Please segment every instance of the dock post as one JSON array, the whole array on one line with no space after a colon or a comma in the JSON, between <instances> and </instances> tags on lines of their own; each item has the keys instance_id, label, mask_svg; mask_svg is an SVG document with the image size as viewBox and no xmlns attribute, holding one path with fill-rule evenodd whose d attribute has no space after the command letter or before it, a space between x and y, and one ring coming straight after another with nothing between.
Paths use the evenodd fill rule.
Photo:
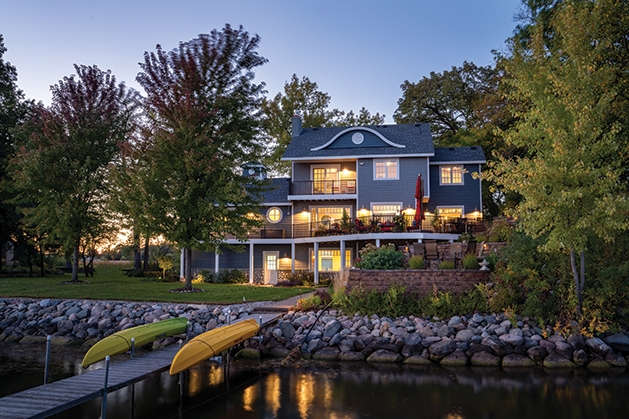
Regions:
<instances>
[{"instance_id":1,"label":"dock post","mask_svg":"<svg viewBox=\"0 0 629 419\"><path fill-rule=\"evenodd\" d=\"M230 325L231 325L231 309L228 309L227 313L228 315L227 324Z\"/></svg>"},{"instance_id":2,"label":"dock post","mask_svg":"<svg viewBox=\"0 0 629 419\"><path fill-rule=\"evenodd\" d=\"M184 375L183 377L183 372L182 370L179 374L179 385L180 399L184 398L183 397L183 389L184 391L183 383ZM179 349L181 349L182 345L182 340L179 340ZM190 324L189 322L188 325Z\"/></svg>"},{"instance_id":3,"label":"dock post","mask_svg":"<svg viewBox=\"0 0 629 419\"><path fill-rule=\"evenodd\" d=\"M135 339L133 336L131 339L131 358L134 358L135 340Z\"/></svg>"},{"instance_id":4,"label":"dock post","mask_svg":"<svg viewBox=\"0 0 629 419\"><path fill-rule=\"evenodd\" d=\"M106 406L107 398L108 378L110 358L108 354L105 359L106 363L105 368L105 377L103 391L102 403L101 414L101 419L106 419Z\"/></svg>"},{"instance_id":5,"label":"dock post","mask_svg":"<svg viewBox=\"0 0 629 419\"><path fill-rule=\"evenodd\" d=\"M48 335L47 338L46 351L45 364L44 381L44 385L48 383L48 373L49 367L50 353L51 339L51 335Z\"/></svg>"}]
</instances>

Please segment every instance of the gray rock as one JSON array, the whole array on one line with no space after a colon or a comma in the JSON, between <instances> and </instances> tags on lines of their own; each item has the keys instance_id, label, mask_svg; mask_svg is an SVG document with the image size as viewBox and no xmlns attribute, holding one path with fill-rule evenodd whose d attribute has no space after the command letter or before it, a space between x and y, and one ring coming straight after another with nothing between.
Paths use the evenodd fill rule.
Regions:
<instances>
[{"instance_id":1,"label":"gray rock","mask_svg":"<svg viewBox=\"0 0 629 419\"><path fill-rule=\"evenodd\" d=\"M432 360L438 361L456 350L456 345L454 341L448 338L443 338L442 340L431 345L430 345L428 349Z\"/></svg>"},{"instance_id":2,"label":"gray rock","mask_svg":"<svg viewBox=\"0 0 629 419\"><path fill-rule=\"evenodd\" d=\"M561 341L555 343L556 348L557 352L567 359L571 359L573 358L574 348L573 346L566 342L561 342Z\"/></svg>"},{"instance_id":3,"label":"gray rock","mask_svg":"<svg viewBox=\"0 0 629 419\"><path fill-rule=\"evenodd\" d=\"M346 339L339 342L338 345L339 350L343 353L353 351L356 349L355 345L355 341L351 339Z\"/></svg>"},{"instance_id":4,"label":"gray rock","mask_svg":"<svg viewBox=\"0 0 629 419\"><path fill-rule=\"evenodd\" d=\"M620 354L608 353L605 358L605 362L606 360L611 366L618 367L626 367L628 364L627 360Z\"/></svg>"},{"instance_id":5,"label":"gray rock","mask_svg":"<svg viewBox=\"0 0 629 419\"><path fill-rule=\"evenodd\" d=\"M403 361L405 364L422 365L434 365L434 364L430 359L425 356L417 354L409 357Z\"/></svg>"},{"instance_id":6,"label":"gray rock","mask_svg":"<svg viewBox=\"0 0 629 419\"><path fill-rule=\"evenodd\" d=\"M528 357L533 360L533 361L538 363L544 360L548 354L548 353L547 349L541 346L535 346L528 349L527 352Z\"/></svg>"},{"instance_id":7,"label":"gray rock","mask_svg":"<svg viewBox=\"0 0 629 419\"><path fill-rule=\"evenodd\" d=\"M599 358L595 358L588 363L587 366L588 369L606 369L611 367L611 365L605 360Z\"/></svg>"},{"instance_id":8,"label":"gray rock","mask_svg":"<svg viewBox=\"0 0 629 419\"><path fill-rule=\"evenodd\" d=\"M473 331L469 329L464 329L459 331L456 335L455 340L461 342L470 342L472 338L473 336L474 338L474 331Z\"/></svg>"},{"instance_id":9,"label":"gray rock","mask_svg":"<svg viewBox=\"0 0 629 419\"><path fill-rule=\"evenodd\" d=\"M319 350L312 355L312 359L326 361L334 361L338 360L339 354L338 348L334 348L326 347Z\"/></svg>"},{"instance_id":10,"label":"gray rock","mask_svg":"<svg viewBox=\"0 0 629 419\"><path fill-rule=\"evenodd\" d=\"M453 316L448 322L447 326L454 326L462 323L464 321L458 316Z\"/></svg>"},{"instance_id":11,"label":"gray rock","mask_svg":"<svg viewBox=\"0 0 629 419\"><path fill-rule=\"evenodd\" d=\"M516 334L511 333L507 333L500 336L499 335L499 340L503 342L507 343L514 347L520 345L522 345L524 341L523 337Z\"/></svg>"},{"instance_id":12,"label":"gray rock","mask_svg":"<svg viewBox=\"0 0 629 419\"><path fill-rule=\"evenodd\" d=\"M499 366L501 363L501 359L497 356L485 351L481 351L474 353L470 359L470 364L476 366Z\"/></svg>"},{"instance_id":13,"label":"gray rock","mask_svg":"<svg viewBox=\"0 0 629 419\"><path fill-rule=\"evenodd\" d=\"M599 338L590 338L585 341L587 347L600 354L605 355L609 352L613 351L612 350L611 347L604 342L604 341Z\"/></svg>"},{"instance_id":14,"label":"gray rock","mask_svg":"<svg viewBox=\"0 0 629 419\"><path fill-rule=\"evenodd\" d=\"M366 359L365 354L364 354L360 352L355 352L352 351L348 352L341 352L338 356L340 361L362 361Z\"/></svg>"},{"instance_id":15,"label":"gray rock","mask_svg":"<svg viewBox=\"0 0 629 419\"><path fill-rule=\"evenodd\" d=\"M536 362L529 358L529 357L518 354L511 354L505 356L502 360L502 367L528 367L535 366Z\"/></svg>"},{"instance_id":16,"label":"gray rock","mask_svg":"<svg viewBox=\"0 0 629 419\"><path fill-rule=\"evenodd\" d=\"M342 334L340 333L338 333L335 335L329 340L328 345L332 347L337 346L339 343L343 338Z\"/></svg>"},{"instance_id":17,"label":"gray rock","mask_svg":"<svg viewBox=\"0 0 629 419\"><path fill-rule=\"evenodd\" d=\"M412 346L416 346L422 343L422 339L421 335L417 332L414 332L409 334L404 338L404 343L407 345Z\"/></svg>"},{"instance_id":18,"label":"gray rock","mask_svg":"<svg viewBox=\"0 0 629 419\"><path fill-rule=\"evenodd\" d=\"M309 341L307 346L308 352L313 353L319 350L325 346L325 345L322 339L317 338Z\"/></svg>"},{"instance_id":19,"label":"gray rock","mask_svg":"<svg viewBox=\"0 0 629 419\"><path fill-rule=\"evenodd\" d=\"M578 349L573 352L572 361L578 366L582 366L586 364L588 361L588 356L584 349Z\"/></svg>"},{"instance_id":20,"label":"gray rock","mask_svg":"<svg viewBox=\"0 0 629 419\"><path fill-rule=\"evenodd\" d=\"M279 329L281 329L282 335L288 339L292 339L295 333L295 328L290 322L286 321L280 321L278 327L279 325Z\"/></svg>"},{"instance_id":21,"label":"gray rock","mask_svg":"<svg viewBox=\"0 0 629 419\"><path fill-rule=\"evenodd\" d=\"M336 334L341 330L342 326L342 324L337 320L332 320L327 323L326 323L324 331L324 337L328 337L330 338Z\"/></svg>"},{"instance_id":22,"label":"gray rock","mask_svg":"<svg viewBox=\"0 0 629 419\"><path fill-rule=\"evenodd\" d=\"M395 363L403 361L403 357L398 353L393 352L381 349L372 353L367 359L368 362L383 363Z\"/></svg>"},{"instance_id":23,"label":"gray rock","mask_svg":"<svg viewBox=\"0 0 629 419\"><path fill-rule=\"evenodd\" d=\"M437 336L441 337L454 336L455 332L455 330L452 326L448 326L444 325L445 326L440 327L437 332Z\"/></svg>"},{"instance_id":24,"label":"gray rock","mask_svg":"<svg viewBox=\"0 0 629 419\"><path fill-rule=\"evenodd\" d=\"M582 335L576 333L572 333L567 339L567 343L568 343L573 347L578 350L579 349L584 349L585 347L585 342Z\"/></svg>"},{"instance_id":25,"label":"gray rock","mask_svg":"<svg viewBox=\"0 0 629 419\"><path fill-rule=\"evenodd\" d=\"M605 343L609 345L614 351L625 353L629 353L629 336L622 333L617 333L603 339Z\"/></svg>"},{"instance_id":26,"label":"gray rock","mask_svg":"<svg viewBox=\"0 0 629 419\"><path fill-rule=\"evenodd\" d=\"M547 368L574 368L577 366L573 362L567 359L558 353L557 352L553 352L546 357L543 362L543 366Z\"/></svg>"},{"instance_id":27,"label":"gray rock","mask_svg":"<svg viewBox=\"0 0 629 419\"><path fill-rule=\"evenodd\" d=\"M431 336L430 337L426 337L422 339L421 344L425 347L429 347L436 343L440 342L442 339L441 337Z\"/></svg>"},{"instance_id":28,"label":"gray rock","mask_svg":"<svg viewBox=\"0 0 629 419\"><path fill-rule=\"evenodd\" d=\"M464 351L460 349L456 349L455 351L447 355L441 359L440 364L446 366L465 366L468 364L468 360L467 356Z\"/></svg>"}]
</instances>

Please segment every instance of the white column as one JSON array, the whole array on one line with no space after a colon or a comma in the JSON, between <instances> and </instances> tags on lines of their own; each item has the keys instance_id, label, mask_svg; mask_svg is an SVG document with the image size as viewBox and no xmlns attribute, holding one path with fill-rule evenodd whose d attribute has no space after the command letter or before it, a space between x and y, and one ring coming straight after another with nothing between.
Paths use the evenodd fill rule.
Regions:
<instances>
[{"instance_id":1,"label":"white column","mask_svg":"<svg viewBox=\"0 0 629 419\"><path fill-rule=\"evenodd\" d=\"M375 242L376 247L379 248L380 246L380 239L376 239Z\"/></svg>"},{"instance_id":2,"label":"white column","mask_svg":"<svg viewBox=\"0 0 629 419\"><path fill-rule=\"evenodd\" d=\"M180 252L180 279L185 277L185 267L184 265L185 261L184 249L182 248Z\"/></svg>"},{"instance_id":3,"label":"white column","mask_svg":"<svg viewBox=\"0 0 629 419\"><path fill-rule=\"evenodd\" d=\"M346 253L345 246L345 241L341 240L340 243L340 265L341 275L345 269L345 251Z\"/></svg>"},{"instance_id":4,"label":"white column","mask_svg":"<svg viewBox=\"0 0 629 419\"><path fill-rule=\"evenodd\" d=\"M318 242L315 242L314 245L314 284L318 286L319 281L318 260L318 251L319 247Z\"/></svg>"},{"instance_id":5,"label":"white column","mask_svg":"<svg viewBox=\"0 0 629 419\"><path fill-rule=\"evenodd\" d=\"M249 283L252 284L254 283L254 244L250 242L249 249L249 259L250 257L249 264Z\"/></svg>"},{"instance_id":6,"label":"white column","mask_svg":"<svg viewBox=\"0 0 629 419\"><path fill-rule=\"evenodd\" d=\"M291 273L294 274L295 272L295 242L291 243Z\"/></svg>"},{"instance_id":7,"label":"white column","mask_svg":"<svg viewBox=\"0 0 629 419\"><path fill-rule=\"evenodd\" d=\"M215 251L215 273L218 273L219 271L219 257L218 248L216 248Z\"/></svg>"}]
</instances>

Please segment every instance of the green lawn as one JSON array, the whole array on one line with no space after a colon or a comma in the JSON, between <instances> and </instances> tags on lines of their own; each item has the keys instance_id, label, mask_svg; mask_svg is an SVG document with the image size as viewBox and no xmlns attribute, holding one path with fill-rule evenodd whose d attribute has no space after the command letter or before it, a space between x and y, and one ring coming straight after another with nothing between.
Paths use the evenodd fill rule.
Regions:
<instances>
[{"instance_id":1,"label":"green lawn","mask_svg":"<svg viewBox=\"0 0 629 419\"><path fill-rule=\"evenodd\" d=\"M182 283L154 282L146 278L131 278L124 275L121 269L128 266L103 262L96 265L96 272L94 277L79 276L79 280L88 280L90 284L67 284L63 282L71 280L70 275L26 278L0 278L0 297L22 297L68 299L84 299L173 302L221 304L242 303L244 298L247 302L260 301L276 301L312 291L311 287L283 287L253 286L246 284L194 284L195 288L201 288L206 292L186 293L171 293L170 290L182 287Z\"/></svg>"}]
</instances>

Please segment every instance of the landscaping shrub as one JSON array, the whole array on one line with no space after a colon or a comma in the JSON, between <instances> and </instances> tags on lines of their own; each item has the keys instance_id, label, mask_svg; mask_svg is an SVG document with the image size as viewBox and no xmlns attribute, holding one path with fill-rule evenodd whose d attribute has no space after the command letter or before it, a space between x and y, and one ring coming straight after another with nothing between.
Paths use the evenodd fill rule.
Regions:
<instances>
[{"instance_id":1,"label":"landscaping shrub","mask_svg":"<svg viewBox=\"0 0 629 419\"><path fill-rule=\"evenodd\" d=\"M476 270L479 269L479 265L476 256L472 254L468 254L463 258L462 263L464 269L472 270Z\"/></svg>"},{"instance_id":2,"label":"landscaping shrub","mask_svg":"<svg viewBox=\"0 0 629 419\"><path fill-rule=\"evenodd\" d=\"M424 260L423 256L417 255L413 255L409 260L409 265L410 269L423 269L424 267Z\"/></svg>"},{"instance_id":3,"label":"landscaping shrub","mask_svg":"<svg viewBox=\"0 0 629 419\"><path fill-rule=\"evenodd\" d=\"M219 270L219 272L215 272L207 270L203 270L198 273L196 282L202 282L220 284L231 284L244 283L248 282L248 278L244 272L238 269L226 269L224 270Z\"/></svg>"},{"instance_id":4,"label":"landscaping shrub","mask_svg":"<svg viewBox=\"0 0 629 419\"><path fill-rule=\"evenodd\" d=\"M441 261L439 264L439 269L446 270L450 270L455 269L455 262L453 261Z\"/></svg>"},{"instance_id":5,"label":"landscaping shrub","mask_svg":"<svg viewBox=\"0 0 629 419\"><path fill-rule=\"evenodd\" d=\"M404 266L404 256L402 252L397 250L394 244L389 243L378 248L372 244L369 243L360 250L360 258L356 261L355 266L360 269L379 270L383 270L402 269Z\"/></svg>"}]
</instances>

